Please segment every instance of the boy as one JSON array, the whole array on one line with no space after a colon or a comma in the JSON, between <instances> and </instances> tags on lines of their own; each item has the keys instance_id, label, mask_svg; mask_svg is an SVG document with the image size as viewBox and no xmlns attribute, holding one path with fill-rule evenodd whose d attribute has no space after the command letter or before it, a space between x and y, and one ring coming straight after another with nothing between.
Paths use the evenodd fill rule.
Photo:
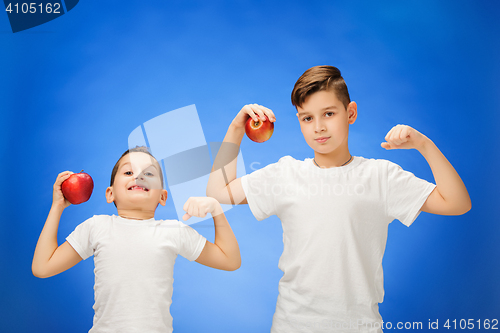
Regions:
<instances>
[{"instance_id":1,"label":"boy","mask_svg":"<svg viewBox=\"0 0 500 333\"><path fill-rule=\"evenodd\" d=\"M430 139L411 127L399 125L389 131L382 146L386 149L417 149L426 159L432 170L437 186L420 179L389 161L369 159L350 155L348 144L348 129L357 119L357 104L351 102L346 85L338 69L331 66L319 66L308 69L298 80L292 92L292 104L296 107L302 133L307 143L314 150L314 158L302 161L286 156L274 163L236 180L236 158L224 156L223 150L216 159L232 160L225 168L227 183L220 171L211 173L206 194L225 204L247 204L258 221L275 214L282 220L284 248L278 267L284 272L279 284L279 293L271 333L364 331L381 332L381 318L377 305L384 300L382 259L386 243L388 224L396 218L409 227L421 211L445 215L465 214L471 207L469 195L458 174ZM245 131L244 126L248 117L258 120L275 122L276 118L271 110L253 103L242 108L229 127L223 142L239 146Z\"/></svg>"},{"instance_id":2,"label":"boy","mask_svg":"<svg viewBox=\"0 0 500 333\"><path fill-rule=\"evenodd\" d=\"M61 273L94 254L95 266L95 314L91 332L173 332L170 308L173 285L173 268L177 254L211 267L226 270L237 270L241 261L238 244L218 202L211 197L189 198L184 207L186 220L192 216L205 217L208 212L213 216L215 228L215 242L211 243L192 228L176 220L155 220L154 215L158 204L165 206L168 192L163 189L163 178L159 164L145 147L136 147L125 152L113 168L110 185L106 191L107 203L114 202L119 216L97 215L78 225L61 246L57 247L57 230L62 211L70 204L61 193L61 185L73 172L66 171L58 175L53 191L53 203L35 250L32 267L33 274L41 279Z\"/></svg>"}]
</instances>

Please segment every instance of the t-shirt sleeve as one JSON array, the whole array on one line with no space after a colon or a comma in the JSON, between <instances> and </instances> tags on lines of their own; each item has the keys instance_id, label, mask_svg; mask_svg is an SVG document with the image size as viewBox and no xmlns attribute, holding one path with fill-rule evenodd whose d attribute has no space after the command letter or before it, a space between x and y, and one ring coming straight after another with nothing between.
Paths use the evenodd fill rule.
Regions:
<instances>
[{"instance_id":1,"label":"t-shirt sleeve","mask_svg":"<svg viewBox=\"0 0 500 333\"><path fill-rule=\"evenodd\" d=\"M91 240L92 231L94 222L93 216L77 226L75 229L66 239L73 248L80 256L84 260L93 255L94 251Z\"/></svg>"},{"instance_id":2,"label":"t-shirt sleeve","mask_svg":"<svg viewBox=\"0 0 500 333\"><path fill-rule=\"evenodd\" d=\"M286 164L287 164L287 157L283 157L276 163L271 164L263 168L241 177L242 188L245 194L250 209L255 218L260 221L273 215L277 215L276 208L276 193L281 193L283 189L280 186L280 180Z\"/></svg>"},{"instance_id":3,"label":"t-shirt sleeve","mask_svg":"<svg viewBox=\"0 0 500 333\"><path fill-rule=\"evenodd\" d=\"M199 234L196 230L189 226L179 221L180 225L179 230L179 241L178 246L179 254L190 261L196 260L199 256L204 248L206 242L206 238Z\"/></svg>"},{"instance_id":4,"label":"t-shirt sleeve","mask_svg":"<svg viewBox=\"0 0 500 333\"><path fill-rule=\"evenodd\" d=\"M397 219L407 226L410 226L418 216L420 214L421 208L436 185L435 185L417 177L412 173L402 169L399 165L389 162L388 165L388 178L386 202L388 216L394 219Z\"/></svg>"}]
</instances>

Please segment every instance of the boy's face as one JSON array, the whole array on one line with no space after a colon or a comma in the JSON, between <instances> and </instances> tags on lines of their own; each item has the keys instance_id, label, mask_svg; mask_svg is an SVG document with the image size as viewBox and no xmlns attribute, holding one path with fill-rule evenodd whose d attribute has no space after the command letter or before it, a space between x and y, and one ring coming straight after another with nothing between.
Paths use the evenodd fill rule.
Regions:
<instances>
[{"instance_id":1,"label":"boy's face","mask_svg":"<svg viewBox=\"0 0 500 333\"><path fill-rule=\"evenodd\" d=\"M159 165L154 158L147 154L140 152L132 152L123 157L120 161L113 185L106 190L107 203L115 202L117 209L131 209L150 210L154 211L159 203L165 205L167 197L167 191L162 188Z\"/></svg>"},{"instance_id":2,"label":"boy's face","mask_svg":"<svg viewBox=\"0 0 500 333\"><path fill-rule=\"evenodd\" d=\"M351 102L346 109L333 91L319 91L307 97L301 107L297 107L297 116L300 124L301 130L308 145L315 151L322 154L328 154L343 148L348 149L347 145L349 125L355 122L357 115L357 106L355 102Z\"/></svg>"}]
</instances>

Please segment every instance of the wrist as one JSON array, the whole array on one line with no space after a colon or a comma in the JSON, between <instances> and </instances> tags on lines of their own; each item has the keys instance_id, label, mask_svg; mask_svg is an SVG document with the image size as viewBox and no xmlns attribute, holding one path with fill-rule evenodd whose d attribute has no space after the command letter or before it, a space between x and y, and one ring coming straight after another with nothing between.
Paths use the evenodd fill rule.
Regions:
<instances>
[{"instance_id":1,"label":"wrist","mask_svg":"<svg viewBox=\"0 0 500 333\"><path fill-rule=\"evenodd\" d=\"M63 214L62 213L66 207L61 203L53 203L50 210L51 212L59 214Z\"/></svg>"},{"instance_id":2,"label":"wrist","mask_svg":"<svg viewBox=\"0 0 500 333\"><path fill-rule=\"evenodd\" d=\"M242 124L236 121L236 117L231 123L229 127L228 131L234 131L239 132L243 131L244 133L245 125L244 123L242 126Z\"/></svg>"},{"instance_id":3,"label":"wrist","mask_svg":"<svg viewBox=\"0 0 500 333\"><path fill-rule=\"evenodd\" d=\"M229 142L234 143L239 145L241 142L245 134L245 126L241 127L235 123L233 121L229 127L223 142Z\"/></svg>"},{"instance_id":4,"label":"wrist","mask_svg":"<svg viewBox=\"0 0 500 333\"><path fill-rule=\"evenodd\" d=\"M214 209L211 214L212 214L212 217L219 216L217 215L223 214L223 210L219 202L215 199L212 199L215 201L214 205Z\"/></svg>"},{"instance_id":5,"label":"wrist","mask_svg":"<svg viewBox=\"0 0 500 333\"><path fill-rule=\"evenodd\" d=\"M424 139L423 139L421 144L417 147L415 148L423 155L424 155L429 151L427 150L431 149L434 144L428 137L424 136Z\"/></svg>"}]
</instances>

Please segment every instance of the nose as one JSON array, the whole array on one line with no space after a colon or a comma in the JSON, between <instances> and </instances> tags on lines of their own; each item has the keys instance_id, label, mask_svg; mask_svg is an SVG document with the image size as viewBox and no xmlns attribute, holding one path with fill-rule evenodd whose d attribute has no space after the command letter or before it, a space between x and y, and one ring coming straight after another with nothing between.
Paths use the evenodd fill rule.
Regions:
<instances>
[{"instance_id":1,"label":"nose","mask_svg":"<svg viewBox=\"0 0 500 333\"><path fill-rule=\"evenodd\" d=\"M135 178L137 181L137 179L144 180L144 174L141 172L140 174L139 172Z\"/></svg>"},{"instance_id":2,"label":"nose","mask_svg":"<svg viewBox=\"0 0 500 333\"><path fill-rule=\"evenodd\" d=\"M316 119L315 122L315 132L318 133L324 131L325 129L324 123L320 120L322 119Z\"/></svg>"}]
</instances>

